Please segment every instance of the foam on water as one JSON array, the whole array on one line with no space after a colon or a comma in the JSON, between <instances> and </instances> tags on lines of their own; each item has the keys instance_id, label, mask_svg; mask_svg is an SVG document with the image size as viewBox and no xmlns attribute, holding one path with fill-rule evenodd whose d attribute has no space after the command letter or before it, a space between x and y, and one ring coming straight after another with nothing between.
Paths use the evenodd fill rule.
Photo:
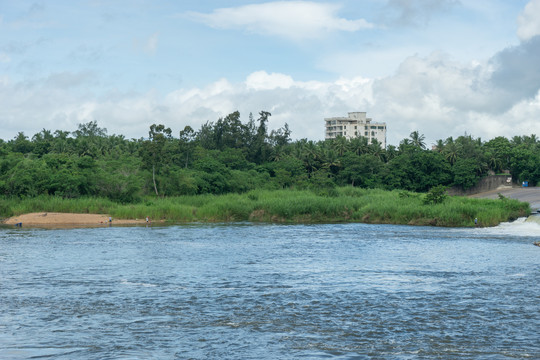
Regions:
<instances>
[{"instance_id":1,"label":"foam on water","mask_svg":"<svg viewBox=\"0 0 540 360\"><path fill-rule=\"evenodd\" d=\"M155 284L139 282L132 282L125 279L121 279L121 284L124 285L136 286L149 287L157 287L157 285Z\"/></svg>"},{"instance_id":2,"label":"foam on water","mask_svg":"<svg viewBox=\"0 0 540 360\"><path fill-rule=\"evenodd\" d=\"M540 237L540 217L536 216L530 216L529 218L523 217L516 220L512 222L504 222L495 227L478 229L478 231L484 233L494 235L508 235L530 237Z\"/></svg>"},{"instance_id":3,"label":"foam on water","mask_svg":"<svg viewBox=\"0 0 540 360\"><path fill-rule=\"evenodd\" d=\"M529 216L526 220L526 222L531 222L535 223L540 224L540 214L534 214L536 215Z\"/></svg>"}]
</instances>

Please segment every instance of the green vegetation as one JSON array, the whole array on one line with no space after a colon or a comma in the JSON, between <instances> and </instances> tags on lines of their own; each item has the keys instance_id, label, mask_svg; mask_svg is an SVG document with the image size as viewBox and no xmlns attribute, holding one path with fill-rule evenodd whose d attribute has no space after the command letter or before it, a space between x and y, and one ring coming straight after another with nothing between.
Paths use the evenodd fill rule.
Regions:
<instances>
[{"instance_id":1,"label":"green vegetation","mask_svg":"<svg viewBox=\"0 0 540 360\"><path fill-rule=\"evenodd\" d=\"M528 204L506 198L495 200L454 197L448 198L441 203L426 204L426 195L404 191L393 191L362 189L348 186L338 188L330 195L321 195L309 190L255 190L242 194L208 195L196 195L162 198L150 198L135 204L121 204L102 198L61 199L53 196L19 199L14 198L3 201L1 209L2 213L9 216L38 211L55 212L96 213L110 213L114 218L141 219L147 216L155 220L164 220L170 222L217 222L240 221L289 223L350 222L422 225L461 227L474 226L474 219L477 217L481 226L492 226L530 214Z\"/></svg>"},{"instance_id":2,"label":"green vegetation","mask_svg":"<svg viewBox=\"0 0 540 360\"><path fill-rule=\"evenodd\" d=\"M391 145L384 149L376 142L370 144L362 137L349 140L342 138L316 142L303 139L291 142L291 132L287 125L269 132L267 126L270 113L261 111L257 120L250 114L248 123L242 123L238 112L205 124L197 131L186 125L176 138L171 129L161 124L151 124L147 138L127 139L121 135L110 135L94 121L79 125L76 131L43 130L29 138L22 132L9 141L0 140L0 217L23 211L106 212L118 217L142 217L165 218L177 221L263 220L268 221L355 221L401 223L422 223L449 226L468 224L472 212L484 225L514 217L514 209L508 201L499 215L492 213L491 205L469 204L467 199L446 198L445 187L456 186L466 189L488 174L509 170L516 182L527 180L532 187L540 181L540 142L535 135L515 137L510 140L500 136L485 143L468 135L438 141L432 150L427 150L423 135L414 131L396 147Z\"/></svg>"},{"instance_id":3,"label":"green vegetation","mask_svg":"<svg viewBox=\"0 0 540 360\"><path fill-rule=\"evenodd\" d=\"M446 192L446 187L441 185L438 185L434 187L430 189L430 190L426 195L424 199L424 204L439 204L443 202L448 196Z\"/></svg>"}]
</instances>

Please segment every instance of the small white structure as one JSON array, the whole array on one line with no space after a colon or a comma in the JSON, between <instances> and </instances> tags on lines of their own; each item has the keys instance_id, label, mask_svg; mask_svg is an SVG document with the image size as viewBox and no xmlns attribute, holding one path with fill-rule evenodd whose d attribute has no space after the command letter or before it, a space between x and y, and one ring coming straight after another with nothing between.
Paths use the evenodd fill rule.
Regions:
<instances>
[{"instance_id":1,"label":"small white structure","mask_svg":"<svg viewBox=\"0 0 540 360\"><path fill-rule=\"evenodd\" d=\"M375 139L380 143L382 148L386 148L386 123L372 123L372 119L366 117L366 112L349 112L347 117L339 117L325 118L325 139L331 139L342 136L348 139L359 137L364 137L368 139L368 143L372 143L373 139Z\"/></svg>"}]
</instances>

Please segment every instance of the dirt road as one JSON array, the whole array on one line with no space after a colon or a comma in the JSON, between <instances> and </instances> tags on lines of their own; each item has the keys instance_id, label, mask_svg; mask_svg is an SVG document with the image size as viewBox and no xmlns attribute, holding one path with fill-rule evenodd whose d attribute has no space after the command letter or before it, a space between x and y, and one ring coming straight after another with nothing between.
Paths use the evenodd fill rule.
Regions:
<instances>
[{"instance_id":1,"label":"dirt road","mask_svg":"<svg viewBox=\"0 0 540 360\"><path fill-rule=\"evenodd\" d=\"M540 210L540 187L531 187L519 188L515 188L501 189L494 190L487 192L471 195L470 197L480 198L484 198L497 199L499 193L504 196L510 198L529 203L533 211Z\"/></svg>"}]
</instances>

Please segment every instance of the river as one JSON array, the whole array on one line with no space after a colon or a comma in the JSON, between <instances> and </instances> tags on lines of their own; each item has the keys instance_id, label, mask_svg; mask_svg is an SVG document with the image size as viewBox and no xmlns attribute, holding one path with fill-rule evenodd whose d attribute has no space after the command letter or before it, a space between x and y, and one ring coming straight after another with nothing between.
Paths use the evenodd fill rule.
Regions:
<instances>
[{"instance_id":1,"label":"river","mask_svg":"<svg viewBox=\"0 0 540 360\"><path fill-rule=\"evenodd\" d=\"M540 224L517 221L492 228L465 229L356 224L295 225L251 224L194 224L157 227L120 227L77 229L30 229L0 228L0 359L48 358L53 359L381 359L540 359L540 248L532 244L539 240Z\"/></svg>"}]
</instances>

